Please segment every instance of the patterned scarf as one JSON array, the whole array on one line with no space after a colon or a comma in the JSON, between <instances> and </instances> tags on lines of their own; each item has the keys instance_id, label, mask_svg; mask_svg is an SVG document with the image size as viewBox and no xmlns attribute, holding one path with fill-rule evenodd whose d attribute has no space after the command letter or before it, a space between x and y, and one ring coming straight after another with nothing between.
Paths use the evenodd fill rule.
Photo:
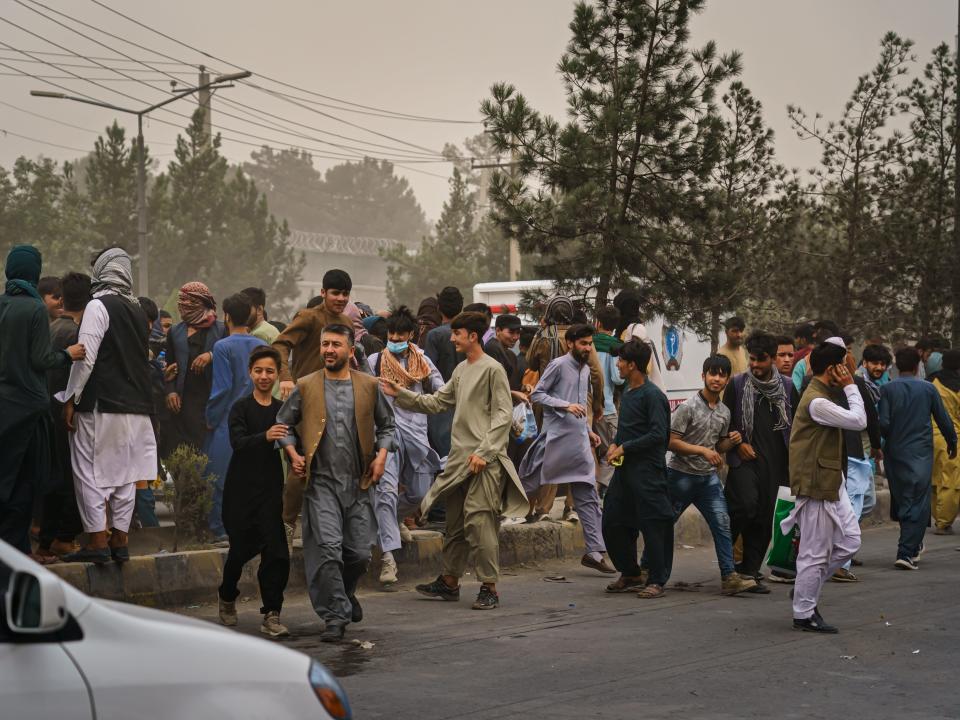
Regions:
<instances>
[{"instance_id":1,"label":"patterned scarf","mask_svg":"<svg viewBox=\"0 0 960 720\"><path fill-rule=\"evenodd\" d=\"M744 433L744 441L750 442L753 436L754 410L758 395L766 399L775 410L777 417L773 430L784 430L790 426L790 422L787 416L786 405L786 394L779 373L774 372L770 380L764 381L755 377L752 372L747 371L743 392L741 410Z\"/></svg>"},{"instance_id":2,"label":"patterned scarf","mask_svg":"<svg viewBox=\"0 0 960 720\"><path fill-rule=\"evenodd\" d=\"M94 263L92 273L92 290L95 296L105 294L116 294L134 303L139 302L132 292L132 264L129 256L122 248L110 248L102 253Z\"/></svg>"},{"instance_id":3,"label":"patterned scarf","mask_svg":"<svg viewBox=\"0 0 960 720\"><path fill-rule=\"evenodd\" d=\"M398 358L391 352L385 350L381 353L380 364L380 376L408 388L428 377L431 371L422 353L414 343L409 343L409 351L407 355L407 367L405 368Z\"/></svg>"},{"instance_id":4,"label":"patterned scarf","mask_svg":"<svg viewBox=\"0 0 960 720\"><path fill-rule=\"evenodd\" d=\"M856 370L856 374L864 381L874 406L878 405L880 397L880 387L870 374L865 367L861 366Z\"/></svg>"},{"instance_id":5,"label":"patterned scarf","mask_svg":"<svg viewBox=\"0 0 960 720\"><path fill-rule=\"evenodd\" d=\"M568 325L572 322L574 311L573 304L569 297L561 295L556 295L549 298L545 304L543 317L546 325Z\"/></svg>"},{"instance_id":6,"label":"patterned scarf","mask_svg":"<svg viewBox=\"0 0 960 720\"><path fill-rule=\"evenodd\" d=\"M216 302L209 289L204 283L196 281L187 283L181 287L178 297L178 310L182 320L189 326L199 328L208 328L216 322Z\"/></svg>"}]
</instances>

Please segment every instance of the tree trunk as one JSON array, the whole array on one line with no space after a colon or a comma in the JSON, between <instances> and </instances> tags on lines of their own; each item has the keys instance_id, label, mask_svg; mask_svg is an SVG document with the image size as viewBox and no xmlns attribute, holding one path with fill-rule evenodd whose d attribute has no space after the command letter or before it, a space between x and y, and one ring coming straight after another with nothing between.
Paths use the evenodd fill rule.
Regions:
<instances>
[{"instance_id":1,"label":"tree trunk","mask_svg":"<svg viewBox=\"0 0 960 720\"><path fill-rule=\"evenodd\" d=\"M710 328L711 354L716 354L718 350L719 346L720 318L720 308L714 306L711 310L711 324Z\"/></svg>"},{"instance_id":2,"label":"tree trunk","mask_svg":"<svg viewBox=\"0 0 960 720\"><path fill-rule=\"evenodd\" d=\"M956 63L957 75L955 79L955 88L956 100L955 104L954 149L955 154L954 175L954 217L953 240L953 258L960 257L960 51L956 56ZM960 345L960 272L953 271L952 276L952 342L954 346ZM958 2L958 34L960 34L960 2Z\"/></svg>"}]
</instances>

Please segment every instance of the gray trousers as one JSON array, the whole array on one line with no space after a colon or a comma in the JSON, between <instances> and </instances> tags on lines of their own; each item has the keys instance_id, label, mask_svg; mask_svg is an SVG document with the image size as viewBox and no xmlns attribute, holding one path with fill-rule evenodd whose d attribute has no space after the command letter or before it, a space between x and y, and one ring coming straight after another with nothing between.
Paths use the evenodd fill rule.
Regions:
<instances>
[{"instance_id":1,"label":"gray trousers","mask_svg":"<svg viewBox=\"0 0 960 720\"><path fill-rule=\"evenodd\" d=\"M585 542L585 548L588 553L597 552L602 553L606 552L602 531L602 516L597 488L593 483L572 482L568 485L569 491L572 496L574 507L578 514Z\"/></svg>"},{"instance_id":2,"label":"gray trousers","mask_svg":"<svg viewBox=\"0 0 960 720\"><path fill-rule=\"evenodd\" d=\"M352 611L351 597L355 594L358 582L367 569L371 556L371 547L376 539L376 522L369 492L361 492L352 504L344 506L333 488L321 482L311 481L303 496L302 533L305 573L308 591L314 611L329 626L344 626L349 624Z\"/></svg>"}]
</instances>

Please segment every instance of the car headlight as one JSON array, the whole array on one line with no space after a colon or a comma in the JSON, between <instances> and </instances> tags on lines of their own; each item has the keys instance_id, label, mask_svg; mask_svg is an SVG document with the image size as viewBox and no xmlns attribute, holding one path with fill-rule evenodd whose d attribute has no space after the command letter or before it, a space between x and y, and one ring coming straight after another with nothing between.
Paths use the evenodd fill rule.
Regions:
<instances>
[{"instance_id":1,"label":"car headlight","mask_svg":"<svg viewBox=\"0 0 960 720\"><path fill-rule=\"evenodd\" d=\"M326 711L336 720L349 720L353 717L347 696L341 685L327 669L316 660L312 660L309 671L309 680L312 688Z\"/></svg>"}]
</instances>

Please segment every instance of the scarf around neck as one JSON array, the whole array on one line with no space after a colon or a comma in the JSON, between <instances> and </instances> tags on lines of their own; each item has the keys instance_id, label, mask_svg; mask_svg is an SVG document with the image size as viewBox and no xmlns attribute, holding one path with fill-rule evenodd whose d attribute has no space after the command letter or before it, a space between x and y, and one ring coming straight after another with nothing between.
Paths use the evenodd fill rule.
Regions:
<instances>
[{"instance_id":1,"label":"scarf around neck","mask_svg":"<svg viewBox=\"0 0 960 720\"><path fill-rule=\"evenodd\" d=\"M183 322L192 327L201 328L211 327L216 322L216 302L208 287L203 282L195 281L184 284L181 288L178 295L178 311Z\"/></svg>"},{"instance_id":2,"label":"scarf around neck","mask_svg":"<svg viewBox=\"0 0 960 720\"><path fill-rule=\"evenodd\" d=\"M620 347L623 343L618 338L601 331L594 333L593 339L595 348L598 353L603 352L609 353L614 348Z\"/></svg>"},{"instance_id":3,"label":"scarf around neck","mask_svg":"<svg viewBox=\"0 0 960 720\"><path fill-rule=\"evenodd\" d=\"M770 380L765 381L757 379L749 370L746 374L746 381L744 385L741 407L741 412L744 431L744 440L749 443L753 436L754 413L756 402L759 397L765 398L772 406L776 414L777 419L772 430L783 430L789 427L790 423L786 412L786 396L784 386L779 374L774 372Z\"/></svg>"},{"instance_id":4,"label":"scarf around neck","mask_svg":"<svg viewBox=\"0 0 960 720\"><path fill-rule=\"evenodd\" d=\"M8 296L26 295L42 303L42 299L37 289L42 263L41 253L34 247L29 245L18 245L11 249L7 257L5 269L7 280L5 284L5 291Z\"/></svg>"},{"instance_id":5,"label":"scarf around neck","mask_svg":"<svg viewBox=\"0 0 960 720\"><path fill-rule=\"evenodd\" d=\"M391 352L387 350L382 351L380 361L380 376L408 388L415 384L422 381L431 374L430 368L416 344L410 342L407 357L407 367L405 368L399 359Z\"/></svg>"}]
</instances>

